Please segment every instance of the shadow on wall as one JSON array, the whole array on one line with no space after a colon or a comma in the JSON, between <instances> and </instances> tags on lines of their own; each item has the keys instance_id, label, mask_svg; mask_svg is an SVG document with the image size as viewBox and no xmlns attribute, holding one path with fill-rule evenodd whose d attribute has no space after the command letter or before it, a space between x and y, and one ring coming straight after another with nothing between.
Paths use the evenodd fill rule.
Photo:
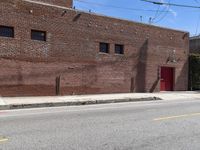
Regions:
<instances>
[{"instance_id":1,"label":"shadow on wall","mask_svg":"<svg viewBox=\"0 0 200 150\"><path fill-rule=\"evenodd\" d=\"M139 51L138 60L138 62L136 66L136 70L135 85L136 86L135 91L138 92L146 92L146 68L148 50L148 42L149 44L148 38L143 44Z\"/></svg>"},{"instance_id":2,"label":"shadow on wall","mask_svg":"<svg viewBox=\"0 0 200 150\"><path fill-rule=\"evenodd\" d=\"M156 90L157 86L160 82L159 75L160 77L159 73L160 75L160 68L158 66L157 71L157 78L154 82L152 86L149 91L150 92L152 93L153 92Z\"/></svg>"}]
</instances>

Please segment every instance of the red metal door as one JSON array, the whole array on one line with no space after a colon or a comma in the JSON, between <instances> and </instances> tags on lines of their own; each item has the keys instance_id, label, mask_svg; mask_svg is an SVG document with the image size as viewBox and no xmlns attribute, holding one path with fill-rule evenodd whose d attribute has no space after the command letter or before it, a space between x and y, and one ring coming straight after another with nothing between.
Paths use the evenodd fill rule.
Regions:
<instances>
[{"instance_id":1,"label":"red metal door","mask_svg":"<svg viewBox=\"0 0 200 150\"><path fill-rule=\"evenodd\" d=\"M161 74L160 89L162 91L173 91L173 86L174 78L173 80L174 76L174 69L170 67L161 67Z\"/></svg>"}]
</instances>

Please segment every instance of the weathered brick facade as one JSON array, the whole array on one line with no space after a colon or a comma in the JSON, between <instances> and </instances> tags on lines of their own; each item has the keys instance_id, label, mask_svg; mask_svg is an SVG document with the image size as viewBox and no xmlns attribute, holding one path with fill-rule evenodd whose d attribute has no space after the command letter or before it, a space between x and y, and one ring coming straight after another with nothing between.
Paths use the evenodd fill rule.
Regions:
<instances>
[{"instance_id":1,"label":"weathered brick facade","mask_svg":"<svg viewBox=\"0 0 200 150\"><path fill-rule=\"evenodd\" d=\"M62 95L69 94L83 94L106 93L133 92L151 92L160 91L160 66L169 66L175 68L175 75L174 90L187 90L188 72L188 60L189 40L188 33L123 20L78 11L73 9L34 3L33 1L19 0L0 0L0 25L13 26L16 34L13 38L0 37L0 95L7 96L48 95L56 95L56 77L60 77L60 92ZM39 41L31 40L31 29L37 30L46 31L47 35L47 41ZM99 52L99 42L105 42L110 43L110 50L109 54ZM114 53L114 44L124 44L124 55ZM173 50L176 50L176 63L169 62L169 58Z\"/></svg>"},{"instance_id":2,"label":"weathered brick facade","mask_svg":"<svg viewBox=\"0 0 200 150\"><path fill-rule=\"evenodd\" d=\"M43 2L44 3L56 5L65 7L72 8L73 4L73 0L28 0L26 1L30 1Z\"/></svg>"}]
</instances>

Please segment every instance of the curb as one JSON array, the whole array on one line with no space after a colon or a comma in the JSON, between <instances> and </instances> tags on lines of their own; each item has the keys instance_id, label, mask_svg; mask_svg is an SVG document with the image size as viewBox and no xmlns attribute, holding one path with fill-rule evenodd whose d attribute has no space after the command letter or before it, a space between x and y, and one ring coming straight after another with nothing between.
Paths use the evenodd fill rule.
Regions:
<instances>
[{"instance_id":1,"label":"curb","mask_svg":"<svg viewBox=\"0 0 200 150\"><path fill-rule=\"evenodd\" d=\"M132 102L147 101L155 101L162 100L161 98L157 97L147 97L145 98L128 98L120 99L96 100L78 101L59 102L55 102L55 103L52 102L42 103L24 104L18 104L4 105L0 105L0 110L7 110L18 109L35 108L52 107L70 106L88 105L101 104L118 103Z\"/></svg>"}]
</instances>

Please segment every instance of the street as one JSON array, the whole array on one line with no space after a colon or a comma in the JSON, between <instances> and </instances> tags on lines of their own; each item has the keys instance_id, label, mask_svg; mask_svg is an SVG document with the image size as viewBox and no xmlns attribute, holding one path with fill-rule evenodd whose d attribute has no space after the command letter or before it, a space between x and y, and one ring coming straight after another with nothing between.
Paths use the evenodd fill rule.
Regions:
<instances>
[{"instance_id":1,"label":"street","mask_svg":"<svg viewBox=\"0 0 200 150\"><path fill-rule=\"evenodd\" d=\"M171 100L128 103L109 104L82 106L75 106L51 108L29 109L5 111L0 111L0 149L3 150L158 150L200 150L200 100L191 99L191 100Z\"/></svg>"}]
</instances>

